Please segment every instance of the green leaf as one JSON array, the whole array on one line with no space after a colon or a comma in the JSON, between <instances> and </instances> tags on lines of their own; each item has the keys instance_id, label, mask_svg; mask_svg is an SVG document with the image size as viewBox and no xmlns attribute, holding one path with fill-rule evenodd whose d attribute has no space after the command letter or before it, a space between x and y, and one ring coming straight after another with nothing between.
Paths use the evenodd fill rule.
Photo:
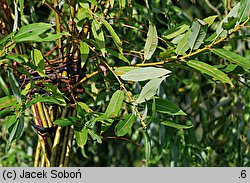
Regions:
<instances>
[{"instance_id":1,"label":"green leaf","mask_svg":"<svg viewBox=\"0 0 250 183\"><path fill-rule=\"evenodd\" d=\"M238 19L238 23L244 22L248 17L249 16L250 8L250 1L248 0L241 0L240 2L240 6L238 10L238 16L237 14Z\"/></svg>"},{"instance_id":2,"label":"green leaf","mask_svg":"<svg viewBox=\"0 0 250 183\"><path fill-rule=\"evenodd\" d=\"M100 19L111 35L117 47L120 52L121 54L122 52L122 50L121 46L122 44L119 37L116 33L112 27L102 16L98 14L93 14Z\"/></svg>"},{"instance_id":3,"label":"green leaf","mask_svg":"<svg viewBox=\"0 0 250 183\"><path fill-rule=\"evenodd\" d=\"M77 103L76 107L77 107L77 109L81 110L80 109L86 111L88 113L92 112L92 109L86 103L80 102ZM79 109L79 108L81 108Z\"/></svg>"},{"instance_id":4,"label":"green leaf","mask_svg":"<svg viewBox=\"0 0 250 183\"><path fill-rule=\"evenodd\" d=\"M127 72L131 71L135 69L139 69L139 67L131 66L124 66L122 67L117 67L113 69L115 69L115 73L119 76L121 76Z\"/></svg>"},{"instance_id":5,"label":"green leaf","mask_svg":"<svg viewBox=\"0 0 250 183\"><path fill-rule=\"evenodd\" d=\"M19 85L14 76L12 72L13 71L8 70L8 78L10 85L12 91L18 102L21 103L21 91Z\"/></svg>"},{"instance_id":6,"label":"green leaf","mask_svg":"<svg viewBox=\"0 0 250 183\"><path fill-rule=\"evenodd\" d=\"M228 18L231 17L235 17L235 18L237 17L237 13L239 9L240 5L240 3L237 3L228 14L225 18L221 21L216 30L217 35L219 35L219 37L225 36L227 33L227 31L222 28L223 23L228 23Z\"/></svg>"},{"instance_id":7,"label":"green leaf","mask_svg":"<svg viewBox=\"0 0 250 183\"><path fill-rule=\"evenodd\" d=\"M104 58L106 53L105 42L104 34L103 32L100 24L97 20L93 19L91 29L92 27L92 31L97 44L98 44L98 46L100 50L102 53L102 54Z\"/></svg>"},{"instance_id":8,"label":"green leaf","mask_svg":"<svg viewBox=\"0 0 250 183\"><path fill-rule=\"evenodd\" d=\"M202 20L204 21L204 22L208 24L208 26L210 26L214 23L215 19L219 16L217 15L213 15L215 16L210 16Z\"/></svg>"},{"instance_id":9,"label":"green leaf","mask_svg":"<svg viewBox=\"0 0 250 183\"><path fill-rule=\"evenodd\" d=\"M207 29L208 26L206 25L202 25L200 21L198 20L200 19L195 19L195 20L192 25L188 43L191 49L192 50L194 50L198 49L203 42L204 39L206 35Z\"/></svg>"},{"instance_id":10,"label":"green leaf","mask_svg":"<svg viewBox=\"0 0 250 183\"><path fill-rule=\"evenodd\" d=\"M124 119L119 121L117 125L115 127L115 134L118 136L122 136L126 135L131 128L136 118L137 117L133 114L129 114L125 115Z\"/></svg>"},{"instance_id":11,"label":"green leaf","mask_svg":"<svg viewBox=\"0 0 250 183\"><path fill-rule=\"evenodd\" d=\"M5 151L8 151L12 142L15 140L15 135L17 131L18 127L18 119L16 115L12 116L8 116L6 123L7 128L8 130L9 136L5 149Z\"/></svg>"},{"instance_id":12,"label":"green leaf","mask_svg":"<svg viewBox=\"0 0 250 183\"><path fill-rule=\"evenodd\" d=\"M159 98L155 98L155 107L157 112L165 114L174 115L172 116L177 115L186 115L186 113L182 110L175 104L167 100L166 100ZM151 99L149 102L148 100L149 107L151 107L153 105Z\"/></svg>"},{"instance_id":13,"label":"green leaf","mask_svg":"<svg viewBox=\"0 0 250 183\"><path fill-rule=\"evenodd\" d=\"M151 67L144 67L146 68L141 68L130 70L132 71L127 72L120 77L124 80L135 81L143 81L153 79L167 75L171 73L172 72L168 70L163 68Z\"/></svg>"},{"instance_id":14,"label":"green leaf","mask_svg":"<svg viewBox=\"0 0 250 183\"><path fill-rule=\"evenodd\" d=\"M14 32L11 33L6 36L2 38L1 37L0 44L1 45L5 43L6 44L8 40L9 42L9 39L16 33Z\"/></svg>"},{"instance_id":15,"label":"green leaf","mask_svg":"<svg viewBox=\"0 0 250 183\"><path fill-rule=\"evenodd\" d=\"M34 24L29 24L20 28L20 29L14 37L13 39L15 42L32 41L36 41L32 39L35 37L36 37L41 34L45 32L50 29L53 25L54 24L40 23L32 23Z\"/></svg>"},{"instance_id":16,"label":"green leaf","mask_svg":"<svg viewBox=\"0 0 250 183\"><path fill-rule=\"evenodd\" d=\"M228 17L228 22L224 22L222 25L222 28L226 30L229 30L234 28L237 22L237 18L232 17Z\"/></svg>"},{"instance_id":17,"label":"green leaf","mask_svg":"<svg viewBox=\"0 0 250 183\"><path fill-rule=\"evenodd\" d=\"M88 130L86 126L85 126L80 130L76 129L74 130L74 134L76 139L77 145L82 148L83 148L86 143L88 139Z\"/></svg>"},{"instance_id":18,"label":"green leaf","mask_svg":"<svg viewBox=\"0 0 250 183\"><path fill-rule=\"evenodd\" d=\"M89 129L88 128L88 133L91 137L93 140L97 140L98 143L102 143L102 140L100 136L93 131Z\"/></svg>"},{"instance_id":19,"label":"green leaf","mask_svg":"<svg viewBox=\"0 0 250 183\"><path fill-rule=\"evenodd\" d=\"M27 83L25 87L21 92L22 95L27 95L32 88L31 85L31 83L28 83L28 85Z\"/></svg>"},{"instance_id":20,"label":"green leaf","mask_svg":"<svg viewBox=\"0 0 250 183\"><path fill-rule=\"evenodd\" d=\"M17 116L19 117L13 116L15 117L11 117L12 123L13 124L15 124L10 126L9 126L8 130L9 132L9 136L6 147L5 146L6 151L8 150L12 142L15 141L19 140L23 133L24 129L24 118L21 116Z\"/></svg>"},{"instance_id":21,"label":"green leaf","mask_svg":"<svg viewBox=\"0 0 250 183\"><path fill-rule=\"evenodd\" d=\"M81 58L81 66L83 67L86 62L88 58L90 49L89 50L89 46L86 42L82 42L81 40L80 44L80 48Z\"/></svg>"},{"instance_id":22,"label":"green leaf","mask_svg":"<svg viewBox=\"0 0 250 183\"><path fill-rule=\"evenodd\" d=\"M14 95L9 96L11 97L7 96L0 98L0 110L7 107L14 106L16 106L14 105L18 102L17 101Z\"/></svg>"},{"instance_id":23,"label":"green leaf","mask_svg":"<svg viewBox=\"0 0 250 183\"><path fill-rule=\"evenodd\" d=\"M43 57L43 56L40 50L36 49L33 49L31 53L31 57L35 66L38 68L36 69L41 77L42 77L46 76L45 71L45 63Z\"/></svg>"},{"instance_id":24,"label":"green leaf","mask_svg":"<svg viewBox=\"0 0 250 183\"><path fill-rule=\"evenodd\" d=\"M185 24L182 24L178 25L163 33L163 38L167 39L171 39L176 37L182 34L188 30L189 29L189 25Z\"/></svg>"},{"instance_id":25,"label":"green leaf","mask_svg":"<svg viewBox=\"0 0 250 183\"><path fill-rule=\"evenodd\" d=\"M177 45L177 46L174 52L178 55L185 55L187 50L190 48L188 42L189 44L189 39L190 31L188 31L179 42Z\"/></svg>"},{"instance_id":26,"label":"green leaf","mask_svg":"<svg viewBox=\"0 0 250 183\"><path fill-rule=\"evenodd\" d=\"M147 116L148 112L148 109L147 104L146 102L145 107L143 111L142 120L145 120Z\"/></svg>"},{"instance_id":27,"label":"green leaf","mask_svg":"<svg viewBox=\"0 0 250 183\"><path fill-rule=\"evenodd\" d=\"M6 127L8 131L8 133L11 133L11 131L14 125L17 121L17 117L18 118L16 114L15 115L11 115L6 118Z\"/></svg>"},{"instance_id":28,"label":"green leaf","mask_svg":"<svg viewBox=\"0 0 250 183\"><path fill-rule=\"evenodd\" d=\"M203 62L197 61L195 60L191 60L187 62L187 66L188 64L189 66L198 70L202 73L204 73L212 77L213 77L214 80L218 80L222 82L223 83L229 83L232 88L234 86L232 82L228 76L224 73L216 68L210 65Z\"/></svg>"},{"instance_id":29,"label":"green leaf","mask_svg":"<svg viewBox=\"0 0 250 183\"><path fill-rule=\"evenodd\" d=\"M21 137L24 131L24 117L20 115L18 116L17 127L15 135L15 140L19 140Z\"/></svg>"},{"instance_id":30,"label":"green leaf","mask_svg":"<svg viewBox=\"0 0 250 183\"><path fill-rule=\"evenodd\" d=\"M163 125L164 125L175 128L180 129L188 129L193 127L193 125L183 125L175 123L171 121L164 121L160 123Z\"/></svg>"},{"instance_id":31,"label":"green leaf","mask_svg":"<svg viewBox=\"0 0 250 183\"><path fill-rule=\"evenodd\" d=\"M149 29L147 35L147 37L144 49L144 60L149 60L152 56L155 51L158 44L158 38L156 26L151 23L149 25Z\"/></svg>"},{"instance_id":32,"label":"green leaf","mask_svg":"<svg viewBox=\"0 0 250 183\"><path fill-rule=\"evenodd\" d=\"M142 103L147 101L151 99L156 93L161 83L166 77L165 75L165 77L153 79L151 80L147 83L146 84L142 89L138 98L136 101L138 103Z\"/></svg>"},{"instance_id":33,"label":"green leaf","mask_svg":"<svg viewBox=\"0 0 250 183\"><path fill-rule=\"evenodd\" d=\"M112 49L107 49L107 52L110 54L112 55L110 56L114 56L119 59L129 64L130 64L129 60L124 56L120 53L117 52Z\"/></svg>"},{"instance_id":34,"label":"green leaf","mask_svg":"<svg viewBox=\"0 0 250 183\"><path fill-rule=\"evenodd\" d=\"M225 49L210 49L212 52L221 57L227 60L240 66L246 71L248 71L250 68L250 64L249 60L245 57L243 57L237 54Z\"/></svg>"},{"instance_id":35,"label":"green leaf","mask_svg":"<svg viewBox=\"0 0 250 183\"><path fill-rule=\"evenodd\" d=\"M10 96L9 87L8 86L1 76L0 77L0 87L4 92L7 96Z\"/></svg>"},{"instance_id":36,"label":"green leaf","mask_svg":"<svg viewBox=\"0 0 250 183\"><path fill-rule=\"evenodd\" d=\"M152 111L151 117L150 118L148 122L147 121L147 126L152 123L155 117L156 113L156 100L154 96L153 99L151 100L153 100L151 109Z\"/></svg>"},{"instance_id":37,"label":"green leaf","mask_svg":"<svg viewBox=\"0 0 250 183\"><path fill-rule=\"evenodd\" d=\"M142 134L143 132L144 142L144 147L146 162L148 164L150 160L151 154L151 143L149 135L147 131L143 131Z\"/></svg>"},{"instance_id":38,"label":"green leaf","mask_svg":"<svg viewBox=\"0 0 250 183\"><path fill-rule=\"evenodd\" d=\"M31 101L28 102L26 107L28 108L32 105L38 102L42 102L50 104L58 104L56 105L66 106L66 101L60 96L36 96L38 97L34 97Z\"/></svg>"},{"instance_id":39,"label":"green leaf","mask_svg":"<svg viewBox=\"0 0 250 183\"><path fill-rule=\"evenodd\" d=\"M64 127L73 125L75 122L76 121L72 118L58 118L60 119L56 119L53 123L59 126L60 126Z\"/></svg>"},{"instance_id":40,"label":"green leaf","mask_svg":"<svg viewBox=\"0 0 250 183\"><path fill-rule=\"evenodd\" d=\"M124 98L124 92L119 90L117 90L112 96L109 104L108 105L108 106L103 116L106 117L114 117L118 116L119 113L122 106L122 105Z\"/></svg>"},{"instance_id":41,"label":"green leaf","mask_svg":"<svg viewBox=\"0 0 250 183\"><path fill-rule=\"evenodd\" d=\"M13 110L4 110L0 111L0 119L4 119L5 117L10 116L15 114Z\"/></svg>"}]
</instances>

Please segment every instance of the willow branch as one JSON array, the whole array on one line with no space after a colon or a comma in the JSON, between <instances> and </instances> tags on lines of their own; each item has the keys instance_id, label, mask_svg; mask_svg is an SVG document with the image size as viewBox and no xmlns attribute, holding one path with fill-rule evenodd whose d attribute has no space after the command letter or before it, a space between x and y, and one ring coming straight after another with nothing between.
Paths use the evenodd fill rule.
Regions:
<instances>
[{"instance_id":1,"label":"willow branch","mask_svg":"<svg viewBox=\"0 0 250 183\"><path fill-rule=\"evenodd\" d=\"M144 121L136 105L136 103L134 99L130 94L124 85L121 81L120 79L111 66L109 66L109 65L106 61L102 59L102 61L108 68L116 78L119 83L121 88L123 88L126 94L129 98L131 100L132 104L134 107L134 109L141 122L142 127L145 129L147 128L147 126Z\"/></svg>"}]
</instances>

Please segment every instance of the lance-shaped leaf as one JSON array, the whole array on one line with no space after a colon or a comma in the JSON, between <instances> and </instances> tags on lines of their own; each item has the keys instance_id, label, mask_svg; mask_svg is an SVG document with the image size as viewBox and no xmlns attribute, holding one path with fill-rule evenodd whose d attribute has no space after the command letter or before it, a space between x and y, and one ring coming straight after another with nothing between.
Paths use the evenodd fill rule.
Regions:
<instances>
[{"instance_id":1,"label":"lance-shaped leaf","mask_svg":"<svg viewBox=\"0 0 250 183\"><path fill-rule=\"evenodd\" d=\"M115 134L118 136L122 136L126 135L131 128L136 118L137 117L133 114L128 114L123 118L125 119L120 120L116 126L115 127Z\"/></svg>"},{"instance_id":2,"label":"lance-shaped leaf","mask_svg":"<svg viewBox=\"0 0 250 183\"><path fill-rule=\"evenodd\" d=\"M12 91L18 102L21 103L21 90L18 83L15 78L12 72L13 71L8 70L8 78L10 85Z\"/></svg>"},{"instance_id":3,"label":"lance-shaped leaf","mask_svg":"<svg viewBox=\"0 0 250 183\"><path fill-rule=\"evenodd\" d=\"M40 76L44 77L45 75L46 77L45 70L45 63L43 57L43 56L40 50L36 49L33 49L31 53L31 57L33 61L35 66L37 66L37 70Z\"/></svg>"},{"instance_id":4,"label":"lance-shaped leaf","mask_svg":"<svg viewBox=\"0 0 250 183\"><path fill-rule=\"evenodd\" d=\"M163 125L164 125L175 128L180 129L188 129L193 127L193 125L184 125L178 124L174 122L170 121L164 121L160 123Z\"/></svg>"},{"instance_id":5,"label":"lance-shaped leaf","mask_svg":"<svg viewBox=\"0 0 250 183\"><path fill-rule=\"evenodd\" d=\"M218 16L219 15L213 15L215 16L210 16L202 20L204 21L204 22L208 24L208 26L211 26L215 20Z\"/></svg>"},{"instance_id":6,"label":"lance-shaped leaf","mask_svg":"<svg viewBox=\"0 0 250 183\"><path fill-rule=\"evenodd\" d=\"M7 96L0 98L0 110L11 106L15 106L17 102L17 101L14 95L10 95L12 96Z\"/></svg>"},{"instance_id":7,"label":"lance-shaped leaf","mask_svg":"<svg viewBox=\"0 0 250 183\"><path fill-rule=\"evenodd\" d=\"M130 70L132 71L127 72L120 77L124 80L135 81L144 81L146 80L158 78L171 73L172 72L168 70L163 68L149 67L144 67L146 68L141 68Z\"/></svg>"},{"instance_id":8,"label":"lance-shaped leaf","mask_svg":"<svg viewBox=\"0 0 250 183\"><path fill-rule=\"evenodd\" d=\"M115 44L116 44L117 47L121 54L122 52L122 46L121 48L122 42L120 40L119 36L117 35L113 28L102 16L98 14L94 14L94 15L100 19L98 20L102 20L101 21L107 29L111 35L113 39Z\"/></svg>"},{"instance_id":9,"label":"lance-shaped leaf","mask_svg":"<svg viewBox=\"0 0 250 183\"><path fill-rule=\"evenodd\" d=\"M16 116L8 116L8 118L6 122L12 125L8 125L8 127L9 137L7 143L5 147L5 150L8 151L12 142L17 141L22 136L24 129L24 120L23 116L19 115L19 116L14 115Z\"/></svg>"},{"instance_id":10,"label":"lance-shaped leaf","mask_svg":"<svg viewBox=\"0 0 250 183\"><path fill-rule=\"evenodd\" d=\"M189 29L189 25L185 24L182 24L178 25L172 28L171 29L166 31L165 33L164 31L163 38L167 39L171 39L176 37L182 34Z\"/></svg>"},{"instance_id":11,"label":"lance-shaped leaf","mask_svg":"<svg viewBox=\"0 0 250 183\"><path fill-rule=\"evenodd\" d=\"M104 34L103 32L100 24L97 20L93 19L92 24L92 31L97 44L98 44L98 46L100 50L101 51L103 56L105 56L106 51L105 46L105 41Z\"/></svg>"},{"instance_id":12,"label":"lance-shaped leaf","mask_svg":"<svg viewBox=\"0 0 250 183\"><path fill-rule=\"evenodd\" d=\"M81 64L82 68L83 66L86 62L88 58L89 54L90 51L89 46L86 42L82 42L81 40L80 44L80 48L81 58Z\"/></svg>"},{"instance_id":13,"label":"lance-shaped leaf","mask_svg":"<svg viewBox=\"0 0 250 183\"><path fill-rule=\"evenodd\" d=\"M222 25L222 28L228 31L229 30L234 28L237 22L237 18L231 17L229 17L228 20L228 22L224 22Z\"/></svg>"},{"instance_id":14,"label":"lance-shaped leaf","mask_svg":"<svg viewBox=\"0 0 250 183\"><path fill-rule=\"evenodd\" d=\"M5 109L6 110L1 110L0 113L0 119L4 119L5 117L10 116L15 114L13 110L9 110Z\"/></svg>"},{"instance_id":15,"label":"lance-shaped leaf","mask_svg":"<svg viewBox=\"0 0 250 183\"><path fill-rule=\"evenodd\" d=\"M32 23L34 24L29 24L20 28L20 29L14 37L13 40L16 42L32 41L35 42L52 41L57 39L64 35L70 35L67 32L54 34L48 33L44 33L48 30L53 26L52 24L42 23Z\"/></svg>"},{"instance_id":16,"label":"lance-shaped leaf","mask_svg":"<svg viewBox=\"0 0 250 183\"><path fill-rule=\"evenodd\" d=\"M88 133L91 137L92 139L97 141L98 143L102 143L102 140L100 136L93 131L89 129L88 128Z\"/></svg>"},{"instance_id":17,"label":"lance-shaped leaf","mask_svg":"<svg viewBox=\"0 0 250 183\"><path fill-rule=\"evenodd\" d=\"M30 41L31 41L30 38L36 36L45 32L50 29L53 25L52 24L42 23L32 23L34 24L29 24L20 28L20 29L14 37L13 39L15 42Z\"/></svg>"},{"instance_id":18,"label":"lance-shaped leaf","mask_svg":"<svg viewBox=\"0 0 250 183\"><path fill-rule=\"evenodd\" d=\"M152 56L155 51L158 44L158 38L156 26L151 23L149 25L149 29L147 35L147 37L144 49L144 60L149 60Z\"/></svg>"},{"instance_id":19,"label":"lance-shaped leaf","mask_svg":"<svg viewBox=\"0 0 250 183\"><path fill-rule=\"evenodd\" d=\"M10 42L10 38L16 33L14 32L11 33L4 37L2 37L1 36L0 45L8 43L9 40Z\"/></svg>"},{"instance_id":20,"label":"lance-shaped leaf","mask_svg":"<svg viewBox=\"0 0 250 183\"><path fill-rule=\"evenodd\" d=\"M175 104L167 100L166 100L159 98L155 98L155 107L157 112L165 114L174 115L186 115L186 113L182 110ZM151 99L150 101L148 101L149 106L150 108L152 104L153 106Z\"/></svg>"},{"instance_id":21,"label":"lance-shaped leaf","mask_svg":"<svg viewBox=\"0 0 250 183\"><path fill-rule=\"evenodd\" d=\"M116 117L118 115L122 105L124 98L124 92L119 90L117 90L112 96L109 104L103 116L106 117Z\"/></svg>"},{"instance_id":22,"label":"lance-shaped leaf","mask_svg":"<svg viewBox=\"0 0 250 183\"><path fill-rule=\"evenodd\" d=\"M182 55L186 54L186 51L190 48L188 42L189 44L189 39L190 31L186 32L185 34L178 43L176 48L174 52L178 55Z\"/></svg>"},{"instance_id":23,"label":"lance-shaped leaf","mask_svg":"<svg viewBox=\"0 0 250 183\"><path fill-rule=\"evenodd\" d=\"M225 49L211 49L212 52L221 57L227 60L240 66L246 71L248 71L250 68L250 63L248 59L237 54Z\"/></svg>"},{"instance_id":24,"label":"lance-shaped leaf","mask_svg":"<svg viewBox=\"0 0 250 183\"><path fill-rule=\"evenodd\" d=\"M67 118L62 118L56 119L53 123L59 126L60 126L64 127L73 125L76 121L78 119L70 117L69 117Z\"/></svg>"},{"instance_id":25,"label":"lance-shaped leaf","mask_svg":"<svg viewBox=\"0 0 250 183\"><path fill-rule=\"evenodd\" d=\"M27 108L34 104L38 102L42 102L50 104L58 104L56 105L66 106L66 102L63 97L59 95L45 96L40 95L40 96L35 97L30 101L28 102L26 106Z\"/></svg>"},{"instance_id":26,"label":"lance-shaped leaf","mask_svg":"<svg viewBox=\"0 0 250 183\"><path fill-rule=\"evenodd\" d=\"M148 164L151 156L151 143L149 135L147 131L143 131L142 133L143 133L144 142L144 146L145 156L147 164Z\"/></svg>"},{"instance_id":27,"label":"lance-shaped leaf","mask_svg":"<svg viewBox=\"0 0 250 183\"><path fill-rule=\"evenodd\" d=\"M156 113L156 101L154 97L153 96L152 108L151 106L152 112L150 119L147 121L147 125L148 127L150 123L151 124L153 121L155 117Z\"/></svg>"},{"instance_id":28,"label":"lance-shaped leaf","mask_svg":"<svg viewBox=\"0 0 250 183\"><path fill-rule=\"evenodd\" d=\"M0 74L0 88L3 90L6 95L10 97L10 93L9 88L5 81L4 80L1 76Z\"/></svg>"},{"instance_id":29,"label":"lance-shaped leaf","mask_svg":"<svg viewBox=\"0 0 250 183\"><path fill-rule=\"evenodd\" d=\"M151 80L147 83L146 84L142 89L142 90L137 100L135 101L138 103L142 103L151 99L156 93L161 83L166 77L165 75L164 77L160 78L153 79Z\"/></svg>"},{"instance_id":30,"label":"lance-shaped leaf","mask_svg":"<svg viewBox=\"0 0 250 183\"><path fill-rule=\"evenodd\" d=\"M130 64L129 60L123 55L122 54L117 52L112 49L107 49L107 52L112 56L116 57L121 60L129 64Z\"/></svg>"},{"instance_id":31,"label":"lance-shaped leaf","mask_svg":"<svg viewBox=\"0 0 250 183\"><path fill-rule=\"evenodd\" d=\"M206 35L208 25L205 22L203 25L203 22L201 20L197 19L196 18L192 25L188 43L191 49L191 50L195 50L199 48L203 41Z\"/></svg>"},{"instance_id":32,"label":"lance-shaped leaf","mask_svg":"<svg viewBox=\"0 0 250 183\"><path fill-rule=\"evenodd\" d=\"M113 69L115 69L115 73L119 76L121 76L126 73L133 70L138 69L139 69L139 67L131 66L123 66L121 67L117 67Z\"/></svg>"},{"instance_id":33,"label":"lance-shaped leaf","mask_svg":"<svg viewBox=\"0 0 250 183\"><path fill-rule=\"evenodd\" d=\"M238 23L240 23L244 21L248 18L250 10L250 1L248 0L241 0L240 3L240 9L239 7L237 18L238 16Z\"/></svg>"},{"instance_id":34,"label":"lance-shaped leaf","mask_svg":"<svg viewBox=\"0 0 250 183\"><path fill-rule=\"evenodd\" d=\"M227 31L222 28L223 23L228 23L228 18L231 17L235 17L235 18L237 17L237 13L239 9L240 5L240 3L237 3L233 8L223 20L221 21L216 30L217 35L219 35L219 37L225 36L227 33Z\"/></svg>"},{"instance_id":35,"label":"lance-shaped leaf","mask_svg":"<svg viewBox=\"0 0 250 183\"><path fill-rule=\"evenodd\" d=\"M74 130L74 134L76 138L77 145L82 148L83 148L87 141L88 137L88 130L86 126L85 126L81 129L75 128Z\"/></svg>"},{"instance_id":36,"label":"lance-shaped leaf","mask_svg":"<svg viewBox=\"0 0 250 183\"><path fill-rule=\"evenodd\" d=\"M194 60L191 60L187 62L187 66L188 64L189 66L198 70L202 73L204 73L212 77L213 77L214 80L218 80L222 82L223 83L229 83L232 88L233 86L233 84L229 77L223 72L216 68L210 65L203 62Z\"/></svg>"}]
</instances>

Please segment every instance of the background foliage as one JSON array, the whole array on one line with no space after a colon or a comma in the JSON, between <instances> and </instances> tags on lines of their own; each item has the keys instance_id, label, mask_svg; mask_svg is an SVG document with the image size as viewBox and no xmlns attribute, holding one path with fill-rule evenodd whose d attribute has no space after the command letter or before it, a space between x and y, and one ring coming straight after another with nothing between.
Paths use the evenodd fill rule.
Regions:
<instances>
[{"instance_id":1,"label":"background foliage","mask_svg":"<svg viewBox=\"0 0 250 183\"><path fill-rule=\"evenodd\" d=\"M54 126L66 134L74 126L75 137L67 140L72 146L69 166L250 166L250 112L249 71L250 67L249 16L250 0L236 1L232 0L212 1L184 1L156 0L152 1L118 0L98 1L94 0L50 1L2 0L0 8L0 65L0 97L0 166L34 166L36 145L41 135L31 126L30 121L36 121L36 109L40 103L44 111L48 110ZM57 138L53 133L52 141ZM64 138L61 134L61 144Z\"/></svg>"}]
</instances>

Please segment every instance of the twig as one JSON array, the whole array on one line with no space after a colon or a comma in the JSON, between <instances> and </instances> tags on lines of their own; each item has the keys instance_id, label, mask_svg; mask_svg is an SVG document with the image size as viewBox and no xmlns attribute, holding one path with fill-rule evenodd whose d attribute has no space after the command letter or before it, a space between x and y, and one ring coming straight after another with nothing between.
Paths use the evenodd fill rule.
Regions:
<instances>
[{"instance_id":1,"label":"twig","mask_svg":"<svg viewBox=\"0 0 250 183\"><path fill-rule=\"evenodd\" d=\"M134 109L141 122L142 127L145 129L147 128L147 126L144 121L140 113L141 112L139 112L134 99L127 90L123 83L122 83L120 79L111 66L109 66L109 65L103 58L102 61L108 68L116 78L119 83L121 88L123 88L126 94L130 99L134 107Z\"/></svg>"},{"instance_id":2,"label":"twig","mask_svg":"<svg viewBox=\"0 0 250 183\"><path fill-rule=\"evenodd\" d=\"M211 4L209 0L205 0L206 3L210 9L211 9L218 14L220 21L221 19L221 14L219 10Z\"/></svg>"}]
</instances>

